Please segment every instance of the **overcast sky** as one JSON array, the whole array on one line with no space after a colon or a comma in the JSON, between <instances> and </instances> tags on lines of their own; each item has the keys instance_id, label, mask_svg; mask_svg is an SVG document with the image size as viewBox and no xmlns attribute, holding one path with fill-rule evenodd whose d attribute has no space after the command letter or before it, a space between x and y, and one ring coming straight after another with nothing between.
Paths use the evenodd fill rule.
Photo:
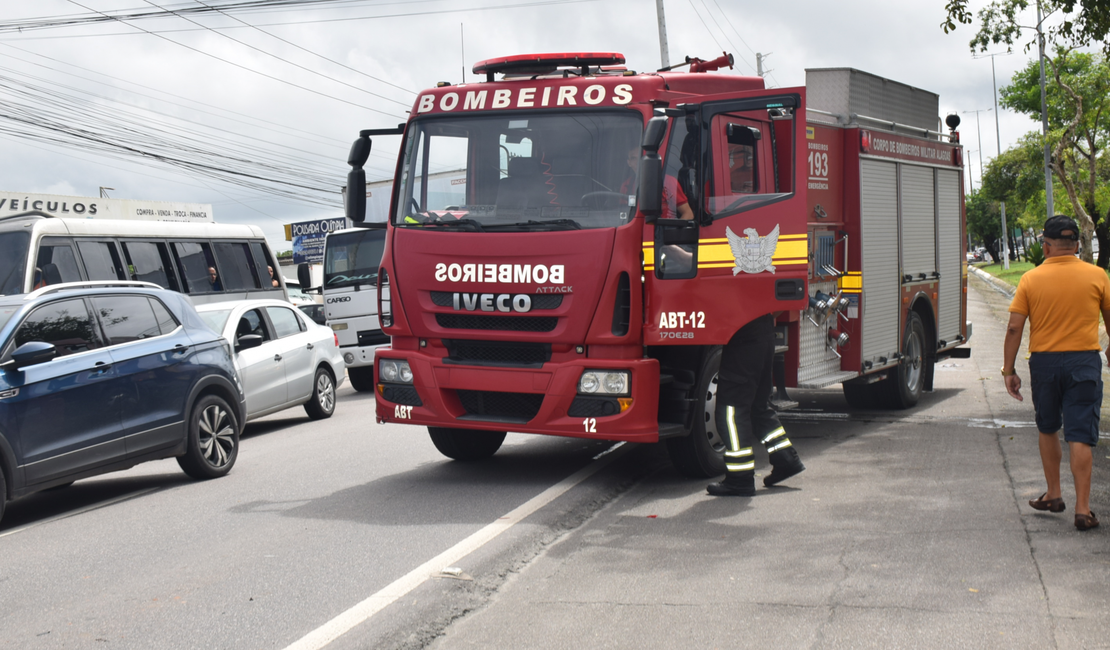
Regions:
<instances>
[{"instance_id":1,"label":"overcast sky","mask_svg":"<svg viewBox=\"0 0 1110 650\"><path fill-rule=\"evenodd\" d=\"M337 201L347 173L346 152L360 129L391 127L403 121L417 91L441 81L480 80L468 71L476 61L496 56L534 52L609 51L624 53L632 70L653 70L661 66L655 0L344 0L317 7L153 19L0 33L0 180L0 190L94 196L105 186L113 198L211 203L216 220L262 226L275 250L287 250L282 224L342 214L321 202ZM755 75L756 53L764 53L769 87L804 86L806 68L853 67L940 94L941 115L961 112L963 141L969 152L980 149L974 109L993 109L991 59L974 59L967 45L975 30L967 25L946 36L940 28L945 0L796 0L789 2L722 0L665 0L666 24L672 64L687 55L710 59L727 50L737 58L736 74ZM95 132L108 119L116 136L147 143L154 129L202 149L201 157L212 153L280 164L286 179L311 178L313 187L335 186L334 198L293 188L286 197L217 180L155 161L118 156L41 139L51 131L11 121L13 102ZM4 0L0 5L0 27L29 19L86 16L126 9L141 11L222 5L243 0ZM369 180L391 176L400 138L377 138L367 173ZM1040 124L1004 110L999 119L1002 150ZM1015 54L995 58L999 89L1035 56L1015 47ZM986 161L997 154L994 110L978 113ZM975 186L979 184L979 153L968 155Z\"/></svg>"}]
</instances>

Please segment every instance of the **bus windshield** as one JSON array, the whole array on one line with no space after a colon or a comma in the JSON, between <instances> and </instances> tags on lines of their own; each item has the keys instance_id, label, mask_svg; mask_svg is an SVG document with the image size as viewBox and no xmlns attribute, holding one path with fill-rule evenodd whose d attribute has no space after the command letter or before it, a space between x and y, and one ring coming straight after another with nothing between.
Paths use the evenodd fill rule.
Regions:
<instances>
[{"instance_id":1,"label":"bus windshield","mask_svg":"<svg viewBox=\"0 0 1110 650\"><path fill-rule=\"evenodd\" d=\"M30 238L30 233L21 231L19 232L6 232L0 233L0 295L10 295L24 293L24 281Z\"/></svg>"},{"instance_id":2,"label":"bus windshield","mask_svg":"<svg viewBox=\"0 0 1110 650\"><path fill-rule=\"evenodd\" d=\"M383 255L386 231L382 229L368 229L364 230L328 234L327 238L324 263L324 289L368 284L376 286L378 271Z\"/></svg>"},{"instance_id":3,"label":"bus windshield","mask_svg":"<svg viewBox=\"0 0 1110 650\"><path fill-rule=\"evenodd\" d=\"M575 113L534 113L510 115L464 115L428 118L412 123L407 137L394 224L399 227L450 228L462 231L512 231L618 227L635 215L636 171L639 163L642 116L636 111L592 111Z\"/></svg>"}]
</instances>

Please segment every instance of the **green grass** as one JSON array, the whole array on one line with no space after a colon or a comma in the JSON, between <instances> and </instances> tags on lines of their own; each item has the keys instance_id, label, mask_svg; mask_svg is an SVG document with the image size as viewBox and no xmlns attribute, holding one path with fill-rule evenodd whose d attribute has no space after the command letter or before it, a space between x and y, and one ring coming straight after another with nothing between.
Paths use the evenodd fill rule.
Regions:
<instances>
[{"instance_id":1,"label":"green grass","mask_svg":"<svg viewBox=\"0 0 1110 650\"><path fill-rule=\"evenodd\" d=\"M1011 261L1009 270L1003 269L1001 264L993 263L989 264L979 263L973 265L997 278L1011 285L1016 287L1022 275L1035 267L1031 262L1020 261Z\"/></svg>"}]
</instances>

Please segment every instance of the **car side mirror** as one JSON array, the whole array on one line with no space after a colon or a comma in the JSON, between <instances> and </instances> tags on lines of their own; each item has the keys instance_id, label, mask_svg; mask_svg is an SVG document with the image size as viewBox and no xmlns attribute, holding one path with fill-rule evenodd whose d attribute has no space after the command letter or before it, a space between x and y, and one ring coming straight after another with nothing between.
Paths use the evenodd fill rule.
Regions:
<instances>
[{"instance_id":1,"label":"car side mirror","mask_svg":"<svg viewBox=\"0 0 1110 650\"><path fill-rule=\"evenodd\" d=\"M263 341L262 336L255 334L247 334L236 338L236 349L239 350L255 348L260 346Z\"/></svg>"},{"instance_id":2,"label":"car side mirror","mask_svg":"<svg viewBox=\"0 0 1110 650\"><path fill-rule=\"evenodd\" d=\"M40 341L31 341L21 345L13 352L11 360L4 364L4 368L16 370L29 366L47 362L57 357L57 350L54 344Z\"/></svg>"}]
</instances>

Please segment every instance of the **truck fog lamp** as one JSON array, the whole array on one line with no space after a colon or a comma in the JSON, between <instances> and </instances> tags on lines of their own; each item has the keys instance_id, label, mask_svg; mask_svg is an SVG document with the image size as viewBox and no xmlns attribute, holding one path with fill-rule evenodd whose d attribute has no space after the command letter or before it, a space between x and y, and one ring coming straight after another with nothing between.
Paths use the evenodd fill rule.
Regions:
<instances>
[{"instance_id":1,"label":"truck fog lamp","mask_svg":"<svg viewBox=\"0 0 1110 650\"><path fill-rule=\"evenodd\" d=\"M355 358L353 354L354 353L346 352L348 353L344 353L344 357L343 357L346 364L350 364L354 362Z\"/></svg>"}]
</instances>

